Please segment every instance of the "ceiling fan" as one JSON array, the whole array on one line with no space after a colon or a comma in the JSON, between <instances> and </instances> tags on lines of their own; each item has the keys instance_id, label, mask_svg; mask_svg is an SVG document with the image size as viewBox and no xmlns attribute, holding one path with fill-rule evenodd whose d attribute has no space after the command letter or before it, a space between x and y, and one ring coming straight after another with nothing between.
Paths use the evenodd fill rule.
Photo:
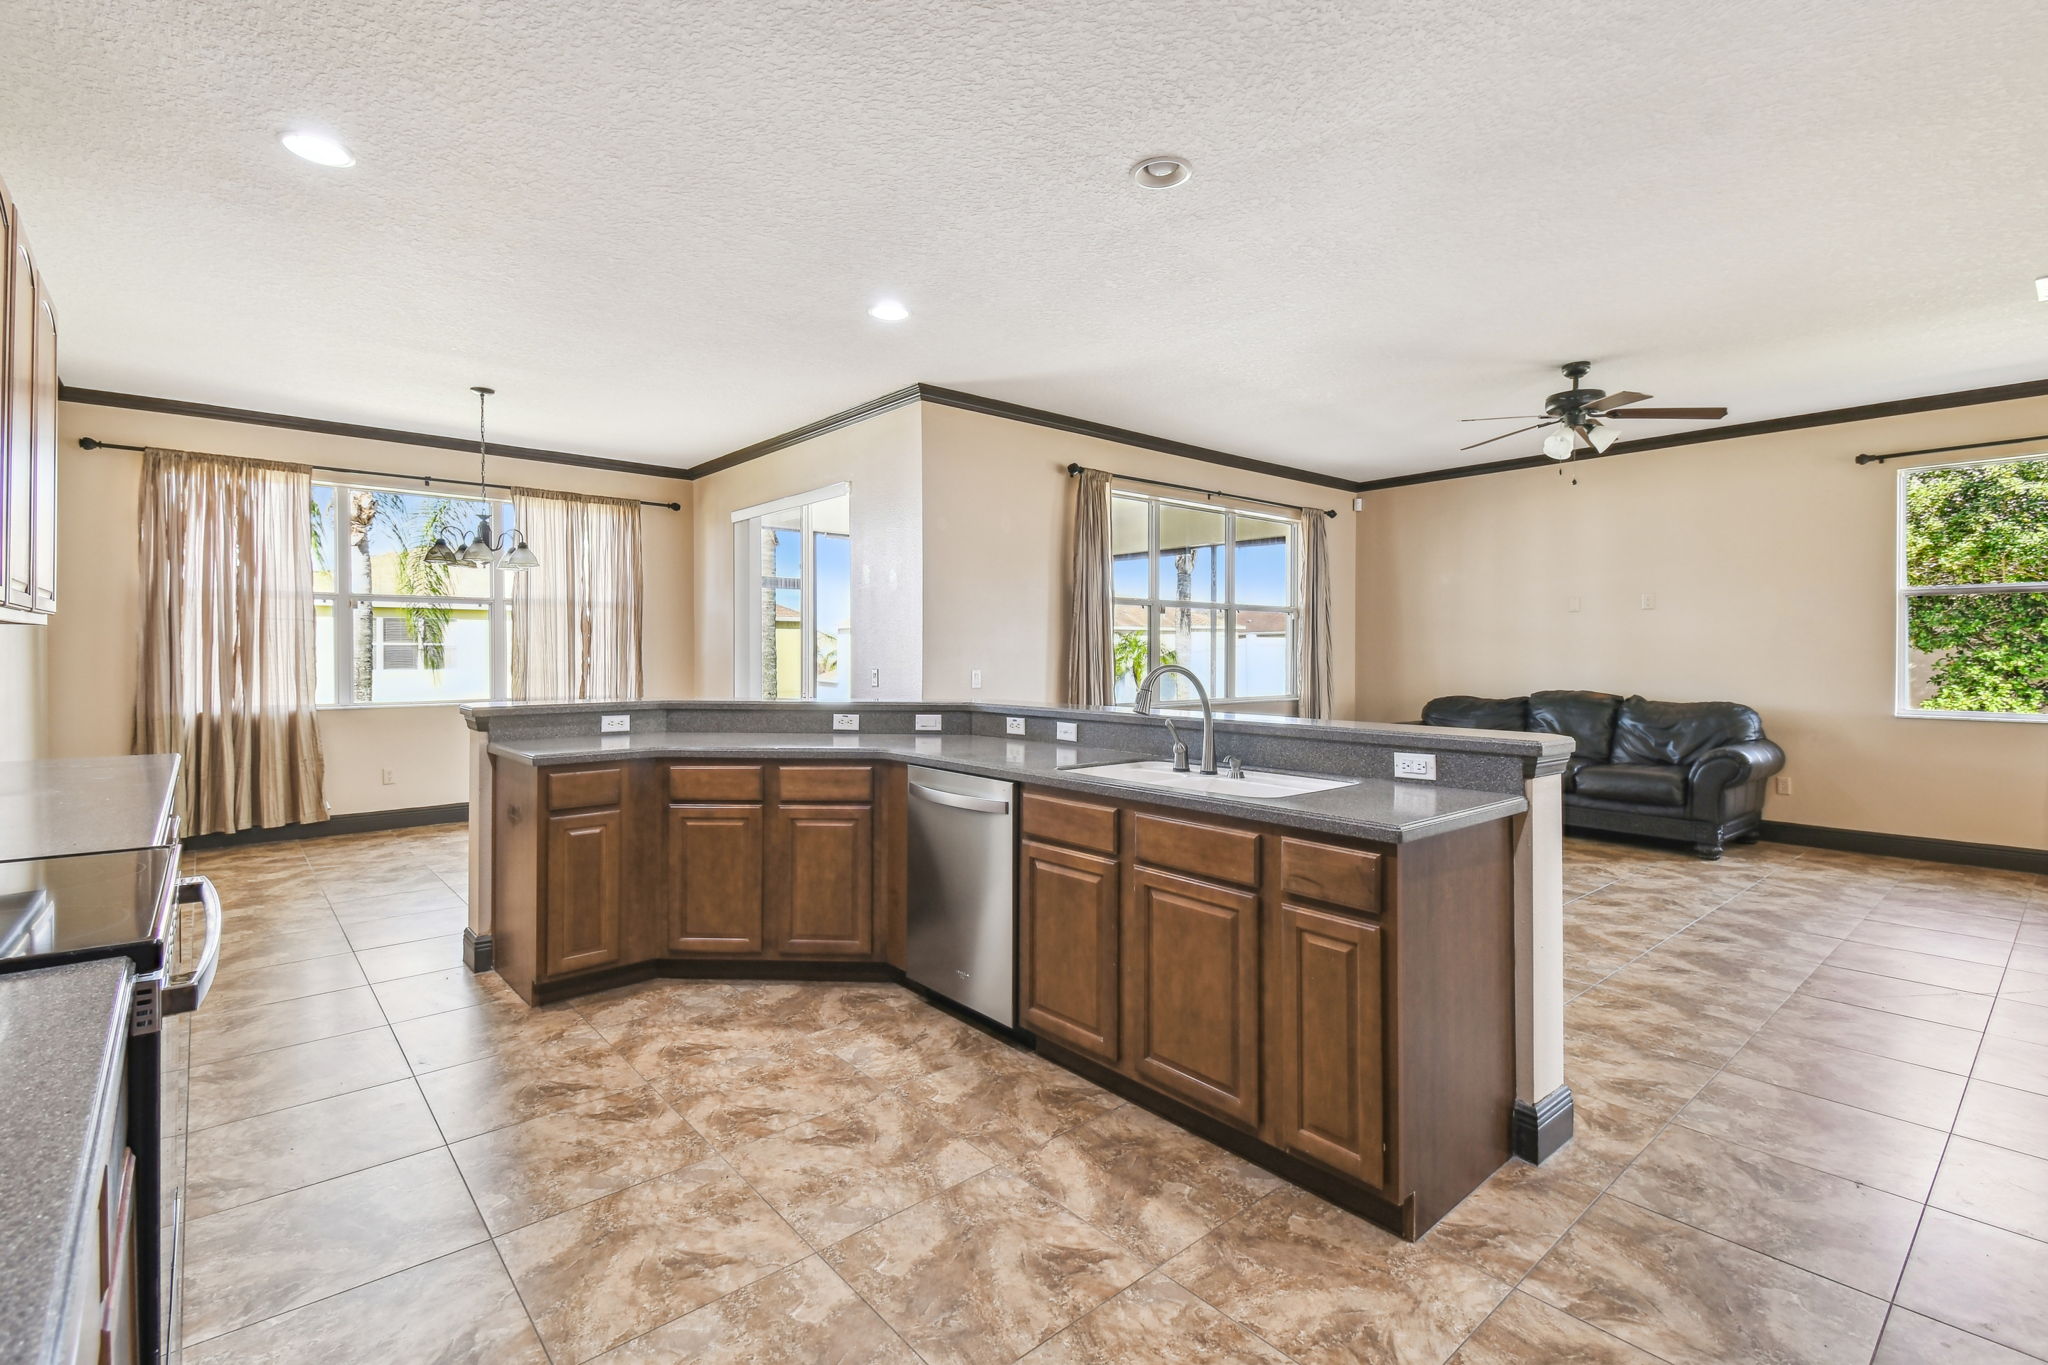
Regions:
<instances>
[{"instance_id":1,"label":"ceiling fan","mask_svg":"<svg viewBox=\"0 0 2048 1365\"><path fill-rule=\"evenodd\" d=\"M1535 417L1468 418L1463 421L1512 420L1533 420L1533 424L1462 448L1467 451L1523 432L1554 426L1561 428L1543 440L1543 454L1555 460L1569 460L1574 452L1575 436L1596 453L1605 453L1619 437L1619 430L1608 424L1614 419L1717 420L1727 416L1725 407L1645 408L1635 406L1652 396L1627 390L1609 396L1603 390L1580 386L1591 367L1591 361L1575 361L1561 367L1572 388L1549 395L1542 415Z\"/></svg>"}]
</instances>

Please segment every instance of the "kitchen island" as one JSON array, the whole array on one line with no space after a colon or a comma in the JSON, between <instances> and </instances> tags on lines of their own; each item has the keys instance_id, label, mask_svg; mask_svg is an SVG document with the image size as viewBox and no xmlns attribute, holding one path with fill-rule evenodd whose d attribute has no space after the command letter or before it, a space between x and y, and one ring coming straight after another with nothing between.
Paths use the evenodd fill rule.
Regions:
<instances>
[{"instance_id":1,"label":"kitchen island","mask_svg":"<svg viewBox=\"0 0 2048 1365\"><path fill-rule=\"evenodd\" d=\"M1540 1036L1562 1001L1555 942L1560 857L1555 788L1570 742L1560 737L1220 716L1217 742L1251 772L1323 773L1343 786L1263 800L1231 795L1229 781L1141 786L1101 766L1161 756L1166 732L1157 721L1112 711L921 704L634 703L467 708L473 735L471 955L536 1005L657 975L901 980L905 962L907 765L1017 783L1016 992L1019 1039L1051 1059L1409 1237L1420 1234L1511 1155L1540 1159L1570 1134L1558 1039ZM1394 753L1429 755L1436 781L1395 779ZM600 716L627 717L624 732L602 732Z\"/></svg>"}]
</instances>

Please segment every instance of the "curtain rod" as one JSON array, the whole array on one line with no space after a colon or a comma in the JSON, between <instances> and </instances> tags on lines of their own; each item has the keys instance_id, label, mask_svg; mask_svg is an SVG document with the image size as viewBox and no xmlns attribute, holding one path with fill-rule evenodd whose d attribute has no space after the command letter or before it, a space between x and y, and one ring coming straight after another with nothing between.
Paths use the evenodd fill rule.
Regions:
<instances>
[{"instance_id":1,"label":"curtain rod","mask_svg":"<svg viewBox=\"0 0 2048 1365\"><path fill-rule=\"evenodd\" d=\"M1880 455L1867 453L1855 455L1855 462L1860 465L1874 463L1881 464L1890 459L1937 453L1945 453L1984 448L2008 444L2017 444L2048 440L2048 435L2041 435L1904 451Z\"/></svg>"},{"instance_id":2,"label":"curtain rod","mask_svg":"<svg viewBox=\"0 0 2048 1365\"><path fill-rule=\"evenodd\" d=\"M429 487L438 483L512 491L513 486L496 483L474 484L458 479L440 479L430 476L320 465L315 465L308 468L322 472L380 478L418 481ZM111 449L143 452L149 448L135 445L107 442L88 437L78 439L79 447L86 450ZM665 502L640 499L636 501L642 506L663 508L674 511L681 511L680 502Z\"/></svg>"},{"instance_id":3,"label":"curtain rod","mask_svg":"<svg viewBox=\"0 0 2048 1365\"><path fill-rule=\"evenodd\" d=\"M1336 510L1310 508L1269 499L1236 494L1168 481L1114 473L1110 473L1110 477L1128 482L1142 483L1153 486L1203 494L1208 497L1219 497L1283 508L1293 511L1321 511L1327 517L1334 519L1338 514ZM1067 472L1071 478L1087 471L1087 467L1073 462L1067 466Z\"/></svg>"}]
</instances>

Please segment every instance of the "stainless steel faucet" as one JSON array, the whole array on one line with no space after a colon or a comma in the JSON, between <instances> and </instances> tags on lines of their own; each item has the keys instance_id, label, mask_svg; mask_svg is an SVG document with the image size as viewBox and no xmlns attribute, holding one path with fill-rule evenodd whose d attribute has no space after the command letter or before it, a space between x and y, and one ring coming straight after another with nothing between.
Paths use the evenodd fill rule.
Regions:
<instances>
[{"instance_id":1,"label":"stainless steel faucet","mask_svg":"<svg viewBox=\"0 0 2048 1365\"><path fill-rule=\"evenodd\" d=\"M1202 709L1202 751L1200 773L1214 776L1218 771L1214 745L1213 712L1206 689L1199 677L1186 667L1175 664L1163 664L1146 673L1138 689L1132 707L1138 715L1154 715L1153 701L1158 681L1167 674L1183 676L1193 685ZM1176 771L1187 771L1187 748L1179 739L1171 717L1163 714L1159 717L1165 721L1174 745L1174 767Z\"/></svg>"}]
</instances>

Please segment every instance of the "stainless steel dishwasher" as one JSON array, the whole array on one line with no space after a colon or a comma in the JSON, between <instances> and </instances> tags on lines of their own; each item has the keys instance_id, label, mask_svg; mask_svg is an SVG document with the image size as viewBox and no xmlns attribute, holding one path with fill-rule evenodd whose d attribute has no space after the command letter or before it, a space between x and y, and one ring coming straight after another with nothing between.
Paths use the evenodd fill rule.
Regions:
<instances>
[{"instance_id":1,"label":"stainless steel dishwasher","mask_svg":"<svg viewBox=\"0 0 2048 1365\"><path fill-rule=\"evenodd\" d=\"M929 989L1005 1026L1015 1026L1014 784L912 765L908 770L909 848L907 927L907 976Z\"/></svg>"}]
</instances>

